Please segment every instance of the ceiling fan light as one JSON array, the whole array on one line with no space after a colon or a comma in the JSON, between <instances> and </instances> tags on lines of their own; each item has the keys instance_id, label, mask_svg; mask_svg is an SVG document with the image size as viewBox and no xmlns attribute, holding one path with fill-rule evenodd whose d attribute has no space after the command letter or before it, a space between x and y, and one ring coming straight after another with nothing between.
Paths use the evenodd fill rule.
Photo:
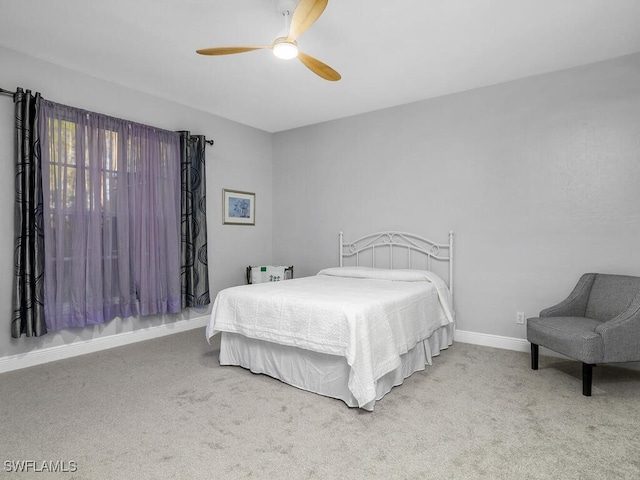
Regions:
<instances>
[{"instance_id":1,"label":"ceiling fan light","mask_svg":"<svg viewBox=\"0 0 640 480\"><path fill-rule=\"evenodd\" d=\"M294 43L288 42L282 42L276 43L273 47L273 53L277 58L284 59L291 59L297 57L298 53L298 48Z\"/></svg>"}]
</instances>

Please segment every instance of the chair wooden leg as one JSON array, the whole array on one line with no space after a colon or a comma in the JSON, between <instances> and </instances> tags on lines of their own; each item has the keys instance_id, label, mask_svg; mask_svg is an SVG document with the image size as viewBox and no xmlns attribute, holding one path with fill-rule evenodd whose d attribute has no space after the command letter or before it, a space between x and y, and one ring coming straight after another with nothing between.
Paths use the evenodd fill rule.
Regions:
<instances>
[{"instance_id":1,"label":"chair wooden leg","mask_svg":"<svg viewBox=\"0 0 640 480\"><path fill-rule=\"evenodd\" d=\"M593 364L589 364L583 363L582 369L583 391L583 396L591 396L592 376Z\"/></svg>"},{"instance_id":2,"label":"chair wooden leg","mask_svg":"<svg viewBox=\"0 0 640 480\"><path fill-rule=\"evenodd\" d=\"M531 343L531 368L534 370L538 370L538 363L539 347L537 344Z\"/></svg>"}]
</instances>

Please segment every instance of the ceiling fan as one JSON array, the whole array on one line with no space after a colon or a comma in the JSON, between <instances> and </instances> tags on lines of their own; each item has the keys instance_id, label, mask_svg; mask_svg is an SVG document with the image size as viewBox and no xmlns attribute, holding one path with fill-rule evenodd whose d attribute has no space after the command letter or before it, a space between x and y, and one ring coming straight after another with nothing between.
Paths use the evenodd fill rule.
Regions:
<instances>
[{"instance_id":1,"label":"ceiling fan","mask_svg":"<svg viewBox=\"0 0 640 480\"><path fill-rule=\"evenodd\" d=\"M300 0L296 7L296 0L278 0L278 8L285 17L285 21L288 25L288 35L276 38L271 45L259 46L219 47L200 49L195 52L202 55L224 55L242 53L262 49L271 49L276 57L284 59L298 58L309 70L326 80L336 81L341 79L341 75L336 71L324 63L298 50L297 38L316 22L328 4L328 0ZM293 9L293 15L290 14Z\"/></svg>"}]
</instances>

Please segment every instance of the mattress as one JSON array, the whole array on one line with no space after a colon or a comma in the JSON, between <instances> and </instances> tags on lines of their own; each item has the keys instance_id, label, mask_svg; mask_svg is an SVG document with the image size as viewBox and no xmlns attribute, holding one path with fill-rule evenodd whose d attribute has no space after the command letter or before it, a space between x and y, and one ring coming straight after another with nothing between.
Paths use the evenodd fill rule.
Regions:
<instances>
[{"instance_id":1,"label":"mattress","mask_svg":"<svg viewBox=\"0 0 640 480\"><path fill-rule=\"evenodd\" d=\"M305 375L286 375L278 368L262 368L250 349L273 347L274 351L294 353L315 352L307 357L320 358L317 354L338 358L337 363L344 363L341 376L352 398L345 400L347 404L364 408L381 396L377 385L388 373L396 379L390 382L396 384L408 358L415 364L414 355L421 355L422 368L431 361L429 338L438 342L438 349L450 345L453 320L450 295L443 281L431 272L411 270L385 270L360 267L344 267L323 270L316 276L267 284L250 285L225 289L217 295L207 329L207 339L219 332L225 332L221 346L221 364L235 364L251 369L261 369L266 373L306 389L315 391L299 379ZM231 339L238 339L238 335L249 339L242 346L226 344ZM275 363L262 354L262 366Z\"/></svg>"}]
</instances>

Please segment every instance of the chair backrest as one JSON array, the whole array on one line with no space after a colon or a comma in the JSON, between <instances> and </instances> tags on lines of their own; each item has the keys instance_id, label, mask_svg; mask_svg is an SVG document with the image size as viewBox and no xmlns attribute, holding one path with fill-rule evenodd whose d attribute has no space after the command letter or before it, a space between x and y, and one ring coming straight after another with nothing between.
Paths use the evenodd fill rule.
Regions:
<instances>
[{"instance_id":1,"label":"chair backrest","mask_svg":"<svg viewBox=\"0 0 640 480\"><path fill-rule=\"evenodd\" d=\"M623 312L628 308L640 290L640 277L606 274L597 274L590 292L585 315L586 317L601 321L606 321L611 319Z\"/></svg>"}]
</instances>

